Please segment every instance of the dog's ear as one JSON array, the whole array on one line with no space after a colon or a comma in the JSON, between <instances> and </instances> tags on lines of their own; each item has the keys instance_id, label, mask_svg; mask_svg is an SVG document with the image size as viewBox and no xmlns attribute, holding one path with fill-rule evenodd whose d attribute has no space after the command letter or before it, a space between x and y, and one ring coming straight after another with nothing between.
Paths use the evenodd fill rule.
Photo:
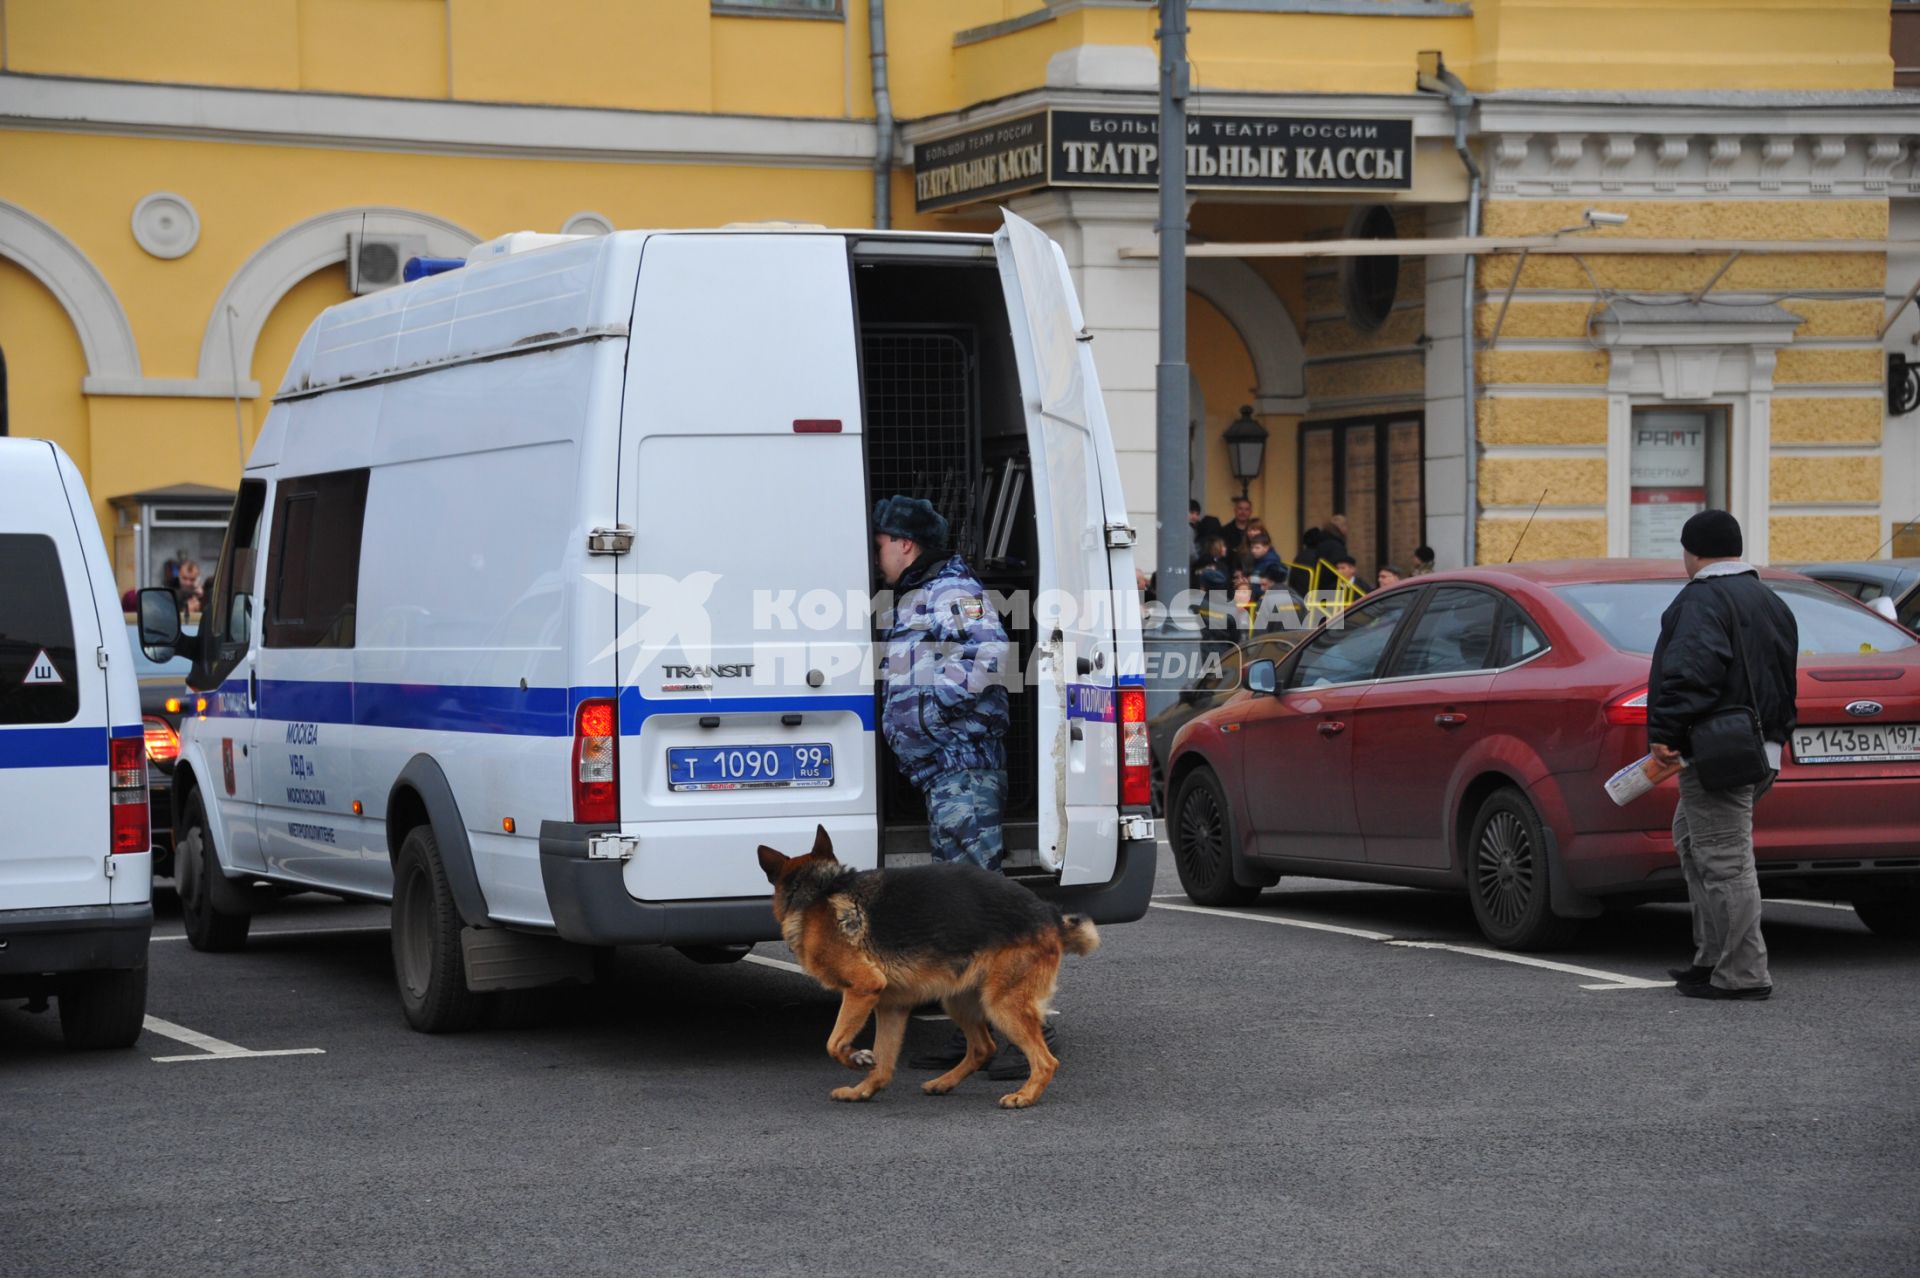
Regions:
<instances>
[{"instance_id":1,"label":"dog's ear","mask_svg":"<svg viewBox=\"0 0 1920 1278\"><path fill-rule=\"evenodd\" d=\"M777 886L784 868L789 863L789 858L771 847L760 845L757 850L759 863L769 883Z\"/></svg>"},{"instance_id":2,"label":"dog's ear","mask_svg":"<svg viewBox=\"0 0 1920 1278\"><path fill-rule=\"evenodd\" d=\"M831 840L823 824L817 826L816 835L811 852L814 857L837 863L837 859L834 855Z\"/></svg>"}]
</instances>

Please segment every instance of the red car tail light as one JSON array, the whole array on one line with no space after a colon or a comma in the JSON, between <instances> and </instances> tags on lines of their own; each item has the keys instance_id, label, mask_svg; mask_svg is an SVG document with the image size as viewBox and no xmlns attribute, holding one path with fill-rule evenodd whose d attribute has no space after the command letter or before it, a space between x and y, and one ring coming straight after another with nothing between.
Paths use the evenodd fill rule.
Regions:
<instances>
[{"instance_id":1,"label":"red car tail light","mask_svg":"<svg viewBox=\"0 0 1920 1278\"><path fill-rule=\"evenodd\" d=\"M131 736L110 739L111 852L115 854L147 852L151 847L150 812L144 742Z\"/></svg>"},{"instance_id":2,"label":"red car tail light","mask_svg":"<svg viewBox=\"0 0 1920 1278\"><path fill-rule=\"evenodd\" d=\"M591 699L581 702L577 710L573 749L573 802L574 822L582 824L610 824L618 822L617 729L615 703L609 699Z\"/></svg>"},{"instance_id":3,"label":"red car tail light","mask_svg":"<svg viewBox=\"0 0 1920 1278\"><path fill-rule=\"evenodd\" d=\"M1151 758L1149 734L1146 721L1144 688L1126 687L1119 690L1121 769L1121 804L1129 806L1146 805L1151 802Z\"/></svg>"},{"instance_id":4,"label":"red car tail light","mask_svg":"<svg viewBox=\"0 0 1920 1278\"><path fill-rule=\"evenodd\" d=\"M1605 717L1610 724L1630 726L1645 726L1647 722L1648 689L1642 688L1636 692L1611 702L1606 708Z\"/></svg>"},{"instance_id":5,"label":"red car tail light","mask_svg":"<svg viewBox=\"0 0 1920 1278\"><path fill-rule=\"evenodd\" d=\"M163 719L156 716L145 716L143 720L145 753L148 760L155 763L172 763L176 761L179 753L179 740L174 728Z\"/></svg>"}]
</instances>

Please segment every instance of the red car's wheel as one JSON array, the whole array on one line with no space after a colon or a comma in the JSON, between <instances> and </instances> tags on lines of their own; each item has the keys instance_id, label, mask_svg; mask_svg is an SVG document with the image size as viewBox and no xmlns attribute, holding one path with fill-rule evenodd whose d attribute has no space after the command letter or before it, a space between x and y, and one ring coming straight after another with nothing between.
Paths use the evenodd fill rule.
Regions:
<instances>
[{"instance_id":1,"label":"red car's wheel","mask_svg":"<svg viewBox=\"0 0 1920 1278\"><path fill-rule=\"evenodd\" d=\"M1474 820L1465 854L1467 888L1477 922L1488 940L1500 948L1521 950L1547 948L1566 943L1577 930L1577 921L1556 917L1551 910L1545 835L1537 814L1519 790L1507 787L1486 798Z\"/></svg>"},{"instance_id":2,"label":"red car's wheel","mask_svg":"<svg viewBox=\"0 0 1920 1278\"><path fill-rule=\"evenodd\" d=\"M1169 836L1182 888L1195 903L1212 906L1244 905L1256 899L1262 889L1235 881L1232 862L1234 841L1230 808L1219 781L1209 768L1200 767L1182 779L1177 789L1169 822Z\"/></svg>"}]
</instances>

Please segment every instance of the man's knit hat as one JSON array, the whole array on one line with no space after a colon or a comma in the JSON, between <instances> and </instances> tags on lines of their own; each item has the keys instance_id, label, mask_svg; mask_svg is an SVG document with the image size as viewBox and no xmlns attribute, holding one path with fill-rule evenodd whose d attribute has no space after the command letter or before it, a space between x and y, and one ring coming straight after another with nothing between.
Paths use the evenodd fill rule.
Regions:
<instances>
[{"instance_id":1,"label":"man's knit hat","mask_svg":"<svg viewBox=\"0 0 1920 1278\"><path fill-rule=\"evenodd\" d=\"M926 499L895 495L877 502L872 519L873 532L913 541L930 551L945 548L948 534L948 523Z\"/></svg>"},{"instance_id":2,"label":"man's knit hat","mask_svg":"<svg viewBox=\"0 0 1920 1278\"><path fill-rule=\"evenodd\" d=\"M1743 552L1742 530L1736 518L1725 510L1709 509L1695 514L1688 519L1682 528L1680 540L1684 549L1698 558L1705 559L1739 558Z\"/></svg>"}]
</instances>

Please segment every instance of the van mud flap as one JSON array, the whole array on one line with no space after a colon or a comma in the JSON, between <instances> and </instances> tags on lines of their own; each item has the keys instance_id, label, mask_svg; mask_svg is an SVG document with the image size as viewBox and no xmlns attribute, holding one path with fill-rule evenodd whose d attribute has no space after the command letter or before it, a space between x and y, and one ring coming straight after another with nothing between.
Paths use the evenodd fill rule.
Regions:
<instances>
[{"instance_id":1,"label":"van mud flap","mask_svg":"<svg viewBox=\"0 0 1920 1278\"><path fill-rule=\"evenodd\" d=\"M1114 877L1104 884L1079 884L1063 887L1055 885L1033 888L1036 894L1058 906L1065 913L1084 914L1098 924L1138 921L1147 913L1156 875L1158 842L1154 840L1122 840L1118 845Z\"/></svg>"}]
</instances>

